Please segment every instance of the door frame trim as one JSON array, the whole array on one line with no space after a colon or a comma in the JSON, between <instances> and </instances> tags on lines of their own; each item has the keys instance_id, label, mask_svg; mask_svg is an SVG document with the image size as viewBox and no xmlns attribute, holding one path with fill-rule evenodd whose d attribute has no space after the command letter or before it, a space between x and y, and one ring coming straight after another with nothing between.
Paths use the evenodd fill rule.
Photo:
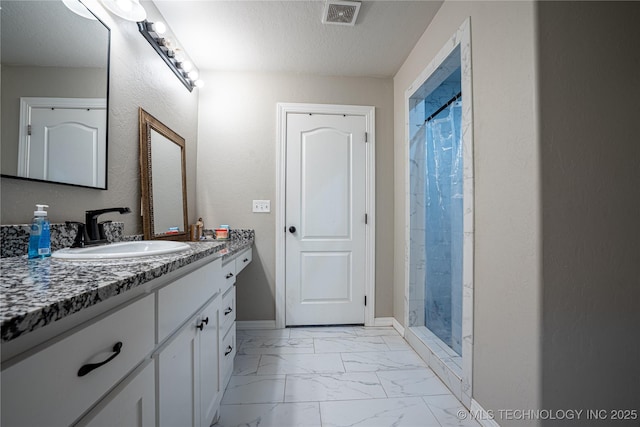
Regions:
<instances>
[{"instance_id":1,"label":"door frame trim","mask_svg":"<svg viewBox=\"0 0 640 427\"><path fill-rule=\"evenodd\" d=\"M286 155L287 115L292 113L313 114L342 114L364 116L366 120L365 126L368 138L366 153L366 209L368 216L368 224L365 234L365 294L367 298L364 318L365 326L373 326L375 322L375 107L369 106L293 103L277 103L276 174L275 232L276 240L275 311L276 317L275 326L280 329L286 327L285 262L285 235L286 171Z\"/></svg>"}]
</instances>

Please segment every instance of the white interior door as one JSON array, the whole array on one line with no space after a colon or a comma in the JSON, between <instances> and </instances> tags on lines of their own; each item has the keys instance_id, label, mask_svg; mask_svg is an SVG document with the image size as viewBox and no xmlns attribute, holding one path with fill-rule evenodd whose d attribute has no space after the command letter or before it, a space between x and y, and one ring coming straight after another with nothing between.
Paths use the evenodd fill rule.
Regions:
<instances>
[{"instance_id":1,"label":"white interior door","mask_svg":"<svg viewBox=\"0 0 640 427\"><path fill-rule=\"evenodd\" d=\"M366 235L366 119L362 115L302 114L289 113L287 117L286 136L286 265L285 278L286 308L286 325L364 324Z\"/></svg>"},{"instance_id":2,"label":"white interior door","mask_svg":"<svg viewBox=\"0 0 640 427\"><path fill-rule=\"evenodd\" d=\"M105 100L45 98L22 98L24 105L21 120L29 131L21 137L19 155L19 176L96 187L105 187L107 114Z\"/></svg>"}]
</instances>

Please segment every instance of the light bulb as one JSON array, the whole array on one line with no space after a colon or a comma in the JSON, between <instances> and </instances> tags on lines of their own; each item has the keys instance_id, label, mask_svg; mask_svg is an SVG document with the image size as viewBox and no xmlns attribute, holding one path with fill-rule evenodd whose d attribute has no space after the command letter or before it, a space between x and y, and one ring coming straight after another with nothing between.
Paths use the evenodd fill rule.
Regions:
<instances>
[{"instance_id":1,"label":"light bulb","mask_svg":"<svg viewBox=\"0 0 640 427\"><path fill-rule=\"evenodd\" d=\"M193 69L193 64L189 61L185 61L181 63L181 68L187 73Z\"/></svg>"},{"instance_id":2,"label":"light bulb","mask_svg":"<svg viewBox=\"0 0 640 427\"><path fill-rule=\"evenodd\" d=\"M181 63L184 62L185 58L184 53L179 49L175 49L175 57L176 61Z\"/></svg>"},{"instance_id":3,"label":"light bulb","mask_svg":"<svg viewBox=\"0 0 640 427\"><path fill-rule=\"evenodd\" d=\"M155 32L159 34L164 34L166 31L166 25L162 22L156 22L152 25L154 25Z\"/></svg>"},{"instance_id":4,"label":"light bulb","mask_svg":"<svg viewBox=\"0 0 640 427\"><path fill-rule=\"evenodd\" d=\"M200 79L199 79L195 81L194 84L195 87L202 88L204 85L204 81Z\"/></svg>"},{"instance_id":5,"label":"light bulb","mask_svg":"<svg viewBox=\"0 0 640 427\"><path fill-rule=\"evenodd\" d=\"M188 78L193 81L196 81L198 78L199 74L197 70L195 69L194 69L189 72L188 73Z\"/></svg>"}]
</instances>

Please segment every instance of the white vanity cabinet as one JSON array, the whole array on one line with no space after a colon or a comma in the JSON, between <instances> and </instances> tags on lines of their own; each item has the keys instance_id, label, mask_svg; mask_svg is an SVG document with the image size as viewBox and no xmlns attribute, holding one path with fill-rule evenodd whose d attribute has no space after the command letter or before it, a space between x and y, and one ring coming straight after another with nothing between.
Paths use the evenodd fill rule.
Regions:
<instances>
[{"instance_id":1,"label":"white vanity cabinet","mask_svg":"<svg viewBox=\"0 0 640 427\"><path fill-rule=\"evenodd\" d=\"M130 300L60 334L52 337L11 360L1 370L1 426L110 426L121 425L154 426L209 427L217 418L222 395L232 373L235 350L235 279L239 257L251 260L251 247L223 263L220 258L208 262L204 259L184 268L188 272L180 274L180 270L150 282Z\"/></svg>"},{"instance_id":2,"label":"white vanity cabinet","mask_svg":"<svg viewBox=\"0 0 640 427\"><path fill-rule=\"evenodd\" d=\"M235 297L236 259L251 259L251 247L222 264L219 260L198 270L166 287L158 291L158 323L159 339L167 337L154 356L157 362L158 382L158 423L159 427L188 426L209 427L217 418L223 392L231 377L236 350L235 327ZM169 334L193 306L198 306L206 295L205 289L216 294L181 328Z\"/></svg>"},{"instance_id":3,"label":"white vanity cabinet","mask_svg":"<svg viewBox=\"0 0 640 427\"><path fill-rule=\"evenodd\" d=\"M154 356L157 362L159 411L158 426L208 427L217 414L222 390L219 379L219 346L218 333L221 316L222 290L226 283L221 266L221 260L217 260L166 286L158 291L158 336L161 343Z\"/></svg>"}]
</instances>

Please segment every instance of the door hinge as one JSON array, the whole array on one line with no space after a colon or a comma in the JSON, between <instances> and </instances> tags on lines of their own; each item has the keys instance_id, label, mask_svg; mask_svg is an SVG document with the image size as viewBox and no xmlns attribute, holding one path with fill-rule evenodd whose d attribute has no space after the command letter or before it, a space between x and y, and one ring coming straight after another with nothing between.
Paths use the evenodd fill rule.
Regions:
<instances>
[{"instance_id":1,"label":"door hinge","mask_svg":"<svg viewBox=\"0 0 640 427\"><path fill-rule=\"evenodd\" d=\"M368 143L368 132L365 132L365 143Z\"/></svg>"},{"instance_id":2,"label":"door hinge","mask_svg":"<svg viewBox=\"0 0 640 427\"><path fill-rule=\"evenodd\" d=\"M366 307L367 303L367 297L365 294L364 299L364 304Z\"/></svg>"},{"instance_id":3,"label":"door hinge","mask_svg":"<svg viewBox=\"0 0 640 427\"><path fill-rule=\"evenodd\" d=\"M32 135L32 126L33 125L29 124L27 126L27 135L30 136Z\"/></svg>"},{"instance_id":4,"label":"door hinge","mask_svg":"<svg viewBox=\"0 0 640 427\"><path fill-rule=\"evenodd\" d=\"M368 215L369 214L365 213L365 224L368 224Z\"/></svg>"}]
</instances>

